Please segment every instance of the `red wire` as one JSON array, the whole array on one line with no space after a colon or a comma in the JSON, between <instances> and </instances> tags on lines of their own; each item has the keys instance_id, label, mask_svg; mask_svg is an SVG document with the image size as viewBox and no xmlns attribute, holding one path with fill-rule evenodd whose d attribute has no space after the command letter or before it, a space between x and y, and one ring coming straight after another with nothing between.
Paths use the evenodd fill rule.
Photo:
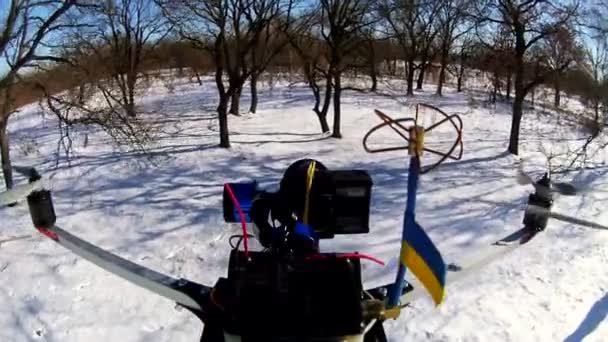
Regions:
<instances>
[{"instance_id":1,"label":"red wire","mask_svg":"<svg viewBox=\"0 0 608 342\"><path fill-rule=\"evenodd\" d=\"M57 241L59 238L57 234L51 231L46 228L42 227L36 227L37 230L44 235L52 239Z\"/></svg>"},{"instance_id":2,"label":"red wire","mask_svg":"<svg viewBox=\"0 0 608 342\"><path fill-rule=\"evenodd\" d=\"M342 254L338 254L337 257L340 258L356 258L369 260L384 266L385 264L384 262L378 259L368 255L356 253L346 253Z\"/></svg>"},{"instance_id":3,"label":"red wire","mask_svg":"<svg viewBox=\"0 0 608 342\"><path fill-rule=\"evenodd\" d=\"M240 205L229 184L225 184L225 187L228 193L237 209L239 213L241 223L242 227L243 235L244 248L245 256L248 256L248 235L247 226L244 214Z\"/></svg>"},{"instance_id":4,"label":"red wire","mask_svg":"<svg viewBox=\"0 0 608 342\"><path fill-rule=\"evenodd\" d=\"M384 266L385 264L384 262L376 258L372 257L368 255L357 253L342 253L340 254L335 254L336 259L337 258L353 258L364 259L372 261L381 265ZM308 259L323 259L327 257L326 255L318 254L308 257Z\"/></svg>"}]
</instances>

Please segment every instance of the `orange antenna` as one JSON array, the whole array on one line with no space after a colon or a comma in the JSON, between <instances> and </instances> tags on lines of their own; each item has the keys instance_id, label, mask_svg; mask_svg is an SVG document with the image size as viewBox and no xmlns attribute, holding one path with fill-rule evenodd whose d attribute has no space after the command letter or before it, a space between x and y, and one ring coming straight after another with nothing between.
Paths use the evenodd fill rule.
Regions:
<instances>
[{"instance_id":1,"label":"orange antenna","mask_svg":"<svg viewBox=\"0 0 608 342\"><path fill-rule=\"evenodd\" d=\"M415 107L415 114L414 119L410 117L395 119L380 111L375 109L375 113L383 122L371 128L366 134L363 139L363 146L366 151L370 153L377 153L402 150L408 150L410 155L414 155L420 158L424 151L441 157L438 161L430 165L421 168L421 173L429 172L447 159L458 160L462 158L463 150L462 133L463 123L460 117L456 114L449 115L437 107L423 103L418 103ZM425 146L424 141L430 140L429 133L438 127L449 122L457 134L456 139L447 151L439 151ZM369 137L379 130L387 126L394 131L402 138L406 141L405 145L394 146L379 148L371 148L368 144ZM424 127L418 126L418 121L420 114L420 108L424 108L439 114L443 118L428 127Z\"/></svg>"}]
</instances>

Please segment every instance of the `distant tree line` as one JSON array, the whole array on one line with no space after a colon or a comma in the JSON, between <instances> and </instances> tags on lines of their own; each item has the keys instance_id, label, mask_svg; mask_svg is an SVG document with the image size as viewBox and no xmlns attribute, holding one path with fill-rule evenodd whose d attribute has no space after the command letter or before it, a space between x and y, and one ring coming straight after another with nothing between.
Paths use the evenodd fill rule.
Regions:
<instances>
[{"instance_id":1,"label":"distant tree line","mask_svg":"<svg viewBox=\"0 0 608 342\"><path fill-rule=\"evenodd\" d=\"M597 136L604 125L608 108L608 30L606 19L608 5L605 1L547 0L197 0L9 0L7 14L0 18L0 52L7 67L0 75L0 147L6 188L12 187L10 148L7 126L11 114L26 103L41 101L67 128L76 124L97 124L118 140L137 145L145 144L147 131L138 106L138 92L143 81L160 70L170 69L201 84L203 76L212 76L217 90L216 106L220 147L230 147L229 116L243 113L239 100L244 91L250 91L249 113L258 111L258 86L261 75L287 73L308 85L313 96L312 111L319 121L320 129L335 138L341 138L341 97L344 90L377 92L382 78L403 79L406 86L405 97L429 85L425 81L431 69L436 75L433 87L438 97L444 94L446 81L452 80L458 92L467 88L467 70L481 71L488 75L491 85L488 89L490 101L500 98L512 104L512 124L508 152L519 153L519 133L525 102L538 87L553 89L553 107L561 108L563 94L579 97L589 109L592 134ZM349 82L355 77L368 79L366 88ZM329 126L327 118L332 112L333 126Z\"/></svg>"}]
</instances>

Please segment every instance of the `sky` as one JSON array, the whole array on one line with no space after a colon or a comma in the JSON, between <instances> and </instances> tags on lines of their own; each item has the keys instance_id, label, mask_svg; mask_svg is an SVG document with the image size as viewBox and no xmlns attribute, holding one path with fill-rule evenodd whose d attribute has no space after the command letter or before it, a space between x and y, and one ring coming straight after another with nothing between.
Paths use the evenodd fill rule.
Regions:
<instances>
[{"instance_id":1,"label":"sky","mask_svg":"<svg viewBox=\"0 0 608 342\"><path fill-rule=\"evenodd\" d=\"M5 20L8 13L8 9L10 4L12 0L0 0L0 30L3 30ZM0 56L0 77L5 74L8 70L8 66L6 60L4 56ZM38 10L41 17L45 17L47 10L43 8ZM585 37L583 39L586 46L594 43Z\"/></svg>"},{"instance_id":2,"label":"sky","mask_svg":"<svg viewBox=\"0 0 608 342\"><path fill-rule=\"evenodd\" d=\"M11 2L8 0L0 0L0 23L2 23L0 27L0 29L3 29L7 14L8 10L8 4ZM0 57L0 75L2 75L8 70L7 65L4 57Z\"/></svg>"},{"instance_id":3,"label":"sky","mask_svg":"<svg viewBox=\"0 0 608 342\"><path fill-rule=\"evenodd\" d=\"M7 17L9 8L12 0L0 0L0 31L2 31L5 25L6 17ZM0 75L4 75L8 70L8 66L5 56L0 56ZM44 7L36 7L38 8L31 13L36 14L43 18L47 17L48 9Z\"/></svg>"}]
</instances>

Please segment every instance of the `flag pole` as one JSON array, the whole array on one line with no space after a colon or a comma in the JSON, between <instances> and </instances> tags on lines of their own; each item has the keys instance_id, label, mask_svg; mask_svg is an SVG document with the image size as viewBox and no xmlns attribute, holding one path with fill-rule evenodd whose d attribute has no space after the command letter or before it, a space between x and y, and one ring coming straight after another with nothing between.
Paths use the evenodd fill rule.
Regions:
<instances>
[{"instance_id":1,"label":"flag pole","mask_svg":"<svg viewBox=\"0 0 608 342\"><path fill-rule=\"evenodd\" d=\"M405 263L406 243L406 234L410 227L415 224L415 213L417 193L418 183L420 172L420 157L424 147L423 143L424 137L424 128L416 125L409 129L410 138L410 142L408 150L411 157L408 173L408 181L406 207L405 209L401 241L400 260L399 266L395 282L389 290L387 308L391 308L398 307L401 294L405 284L404 278L407 268Z\"/></svg>"}]
</instances>

